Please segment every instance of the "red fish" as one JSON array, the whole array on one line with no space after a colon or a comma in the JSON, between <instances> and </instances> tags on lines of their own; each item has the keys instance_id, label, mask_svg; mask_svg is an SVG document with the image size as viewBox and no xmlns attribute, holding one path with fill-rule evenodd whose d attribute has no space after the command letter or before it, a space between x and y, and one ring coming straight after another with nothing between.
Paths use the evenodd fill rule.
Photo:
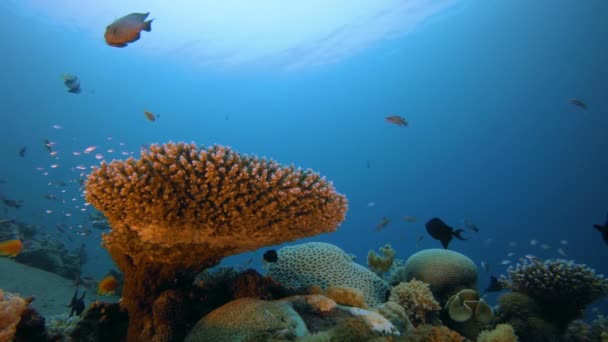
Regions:
<instances>
[{"instance_id":1,"label":"red fish","mask_svg":"<svg viewBox=\"0 0 608 342\"><path fill-rule=\"evenodd\" d=\"M400 126L408 126L408 122L407 121L404 117L396 115L392 115L394 116L389 116L385 118L386 121L393 124Z\"/></svg>"}]
</instances>

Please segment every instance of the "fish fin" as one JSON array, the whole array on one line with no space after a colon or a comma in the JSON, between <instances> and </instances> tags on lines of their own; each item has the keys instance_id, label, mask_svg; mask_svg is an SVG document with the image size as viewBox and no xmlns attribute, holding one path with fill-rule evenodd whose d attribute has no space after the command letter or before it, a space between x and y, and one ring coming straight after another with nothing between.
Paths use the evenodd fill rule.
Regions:
<instances>
[{"instance_id":1,"label":"fish fin","mask_svg":"<svg viewBox=\"0 0 608 342\"><path fill-rule=\"evenodd\" d=\"M608 226L608 212L606 216L605 226Z\"/></svg>"},{"instance_id":2,"label":"fish fin","mask_svg":"<svg viewBox=\"0 0 608 342\"><path fill-rule=\"evenodd\" d=\"M602 232L603 227L599 225L595 224L593 225L598 231Z\"/></svg>"},{"instance_id":3,"label":"fish fin","mask_svg":"<svg viewBox=\"0 0 608 342\"><path fill-rule=\"evenodd\" d=\"M448 249L449 242L451 241L451 237L450 239L444 239L440 240L442 245L444 249Z\"/></svg>"},{"instance_id":4,"label":"fish fin","mask_svg":"<svg viewBox=\"0 0 608 342\"><path fill-rule=\"evenodd\" d=\"M108 43L108 45L115 47L122 48L122 47L126 47L128 45L125 43Z\"/></svg>"},{"instance_id":5,"label":"fish fin","mask_svg":"<svg viewBox=\"0 0 608 342\"><path fill-rule=\"evenodd\" d=\"M153 19L143 22L142 29L143 30L147 32L150 32L151 30L151 24L154 19Z\"/></svg>"},{"instance_id":6,"label":"fish fin","mask_svg":"<svg viewBox=\"0 0 608 342\"><path fill-rule=\"evenodd\" d=\"M462 229L457 229L452 232L452 234L453 236L460 240L468 240L468 239L461 236L460 234L464 232L464 230Z\"/></svg>"}]
</instances>

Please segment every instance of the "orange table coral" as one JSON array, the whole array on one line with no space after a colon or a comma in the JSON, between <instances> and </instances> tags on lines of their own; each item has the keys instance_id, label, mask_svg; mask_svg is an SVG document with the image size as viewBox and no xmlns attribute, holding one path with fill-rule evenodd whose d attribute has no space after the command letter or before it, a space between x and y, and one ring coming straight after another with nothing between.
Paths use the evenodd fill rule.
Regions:
<instances>
[{"instance_id":1,"label":"orange table coral","mask_svg":"<svg viewBox=\"0 0 608 342\"><path fill-rule=\"evenodd\" d=\"M335 230L344 219L347 209L347 198L335 191L333 184L310 170L303 170L290 166L282 166L271 160L240 154L226 147L216 145L208 148L198 148L193 144L170 143L163 145L154 145L143 151L139 160L114 161L109 164L103 163L89 175L86 185L86 199L106 216L113 230L103 236L104 245L125 275L123 290L123 302L130 316L129 340L146 339L154 334L152 306L154 301L164 291L191 280L194 274L218 263L225 256Z\"/></svg>"}]
</instances>

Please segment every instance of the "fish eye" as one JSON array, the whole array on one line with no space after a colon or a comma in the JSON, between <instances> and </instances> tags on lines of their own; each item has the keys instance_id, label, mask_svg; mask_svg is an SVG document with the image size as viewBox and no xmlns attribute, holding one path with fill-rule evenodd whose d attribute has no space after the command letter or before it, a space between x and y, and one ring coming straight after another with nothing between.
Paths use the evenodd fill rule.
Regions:
<instances>
[{"instance_id":1,"label":"fish eye","mask_svg":"<svg viewBox=\"0 0 608 342\"><path fill-rule=\"evenodd\" d=\"M116 34L117 32L117 28L114 28L112 31L113 34Z\"/></svg>"}]
</instances>

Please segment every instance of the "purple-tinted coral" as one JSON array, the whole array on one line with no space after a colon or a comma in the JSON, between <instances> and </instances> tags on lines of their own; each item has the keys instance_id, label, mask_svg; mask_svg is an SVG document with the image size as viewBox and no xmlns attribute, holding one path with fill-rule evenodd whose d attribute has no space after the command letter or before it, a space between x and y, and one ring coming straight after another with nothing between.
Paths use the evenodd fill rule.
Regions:
<instances>
[{"instance_id":1,"label":"purple-tinted coral","mask_svg":"<svg viewBox=\"0 0 608 342\"><path fill-rule=\"evenodd\" d=\"M508 278L501 275L501 282L514 291L526 294L541 304L551 304L574 305L581 310L590 303L608 293L608 280L602 275L596 274L594 270L583 264L576 264L572 261L561 259L551 259L544 261L530 261L526 260L522 263L507 268Z\"/></svg>"}]
</instances>

